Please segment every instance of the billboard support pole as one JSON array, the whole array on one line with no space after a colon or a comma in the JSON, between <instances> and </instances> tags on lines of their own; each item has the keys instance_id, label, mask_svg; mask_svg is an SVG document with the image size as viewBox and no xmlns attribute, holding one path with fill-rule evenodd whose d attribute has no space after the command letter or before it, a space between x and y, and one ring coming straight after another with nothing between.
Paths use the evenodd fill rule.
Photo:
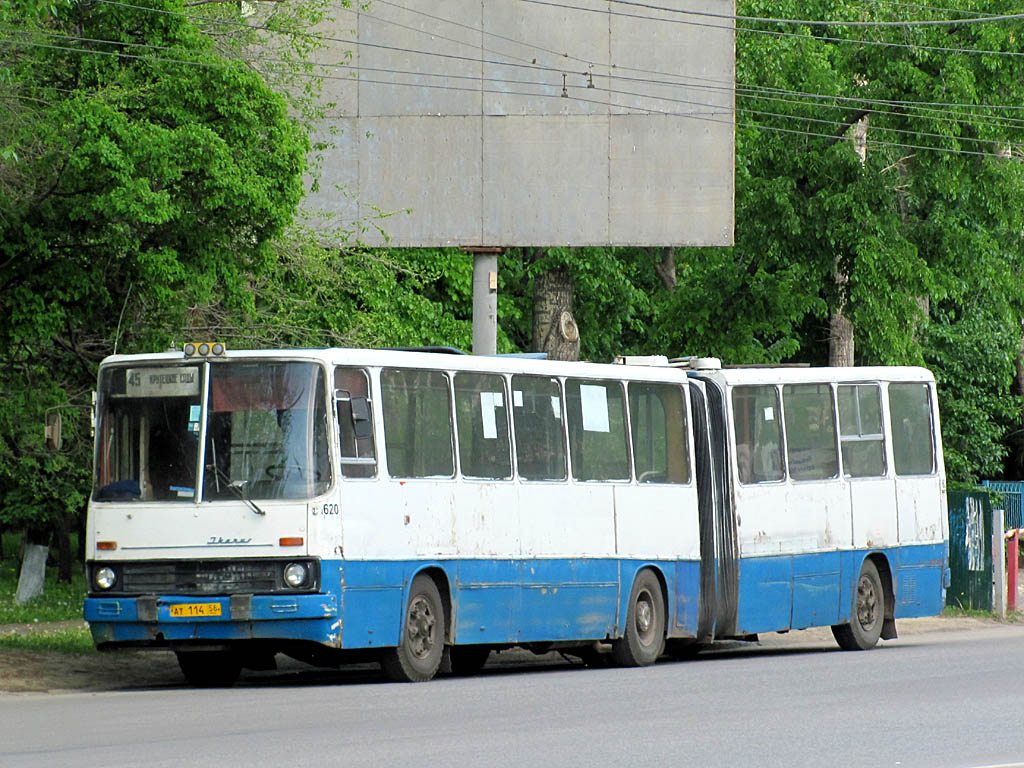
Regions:
<instances>
[{"instance_id":1,"label":"billboard support pole","mask_svg":"<svg viewBox=\"0 0 1024 768\"><path fill-rule=\"evenodd\" d=\"M496 355L497 313L497 264L498 256L504 249L497 247L467 247L465 250L473 254L474 261L472 290L473 289L472 351L473 355Z\"/></svg>"}]
</instances>

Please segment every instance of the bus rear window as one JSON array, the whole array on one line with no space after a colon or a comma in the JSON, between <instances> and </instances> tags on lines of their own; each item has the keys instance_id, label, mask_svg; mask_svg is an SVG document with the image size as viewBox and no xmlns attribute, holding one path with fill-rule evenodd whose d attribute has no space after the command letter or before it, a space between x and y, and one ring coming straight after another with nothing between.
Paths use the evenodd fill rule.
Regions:
<instances>
[{"instance_id":1,"label":"bus rear window","mask_svg":"<svg viewBox=\"0 0 1024 768\"><path fill-rule=\"evenodd\" d=\"M922 383L891 383L888 388L895 468L897 475L920 475L931 474L934 469L934 446L929 385Z\"/></svg>"}]
</instances>

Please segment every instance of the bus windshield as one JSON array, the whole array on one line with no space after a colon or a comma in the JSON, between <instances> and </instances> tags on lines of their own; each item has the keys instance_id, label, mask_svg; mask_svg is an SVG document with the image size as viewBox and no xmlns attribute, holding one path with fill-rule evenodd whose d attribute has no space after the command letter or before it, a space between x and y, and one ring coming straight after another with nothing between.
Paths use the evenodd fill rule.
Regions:
<instances>
[{"instance_id":1,"label":"bus windshield","mask_svg":"<svg viewBox=\"0 0 1024 768\"><path fill-rule=\"evenodd\" d=\"M327 438L328 416L322 367L309 362L219 362L104 369L100 379L99 435L93 498L103 501L196 501L200 487L202 501L237 499L239 495L254 499L297 499L318 495L329 489L331 477ZM203 392L208 388L207 407L203 412Z\"/></svg>"}]
</instances>

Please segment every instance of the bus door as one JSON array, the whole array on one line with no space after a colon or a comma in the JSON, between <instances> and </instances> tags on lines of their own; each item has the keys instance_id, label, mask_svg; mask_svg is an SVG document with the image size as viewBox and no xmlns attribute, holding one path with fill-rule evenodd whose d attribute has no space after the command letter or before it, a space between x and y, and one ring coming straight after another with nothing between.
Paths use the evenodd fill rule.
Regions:
<instances>
[{"instance_id":1,"label":"bus door","mask_svg":"<svg viewBox=\"0 0 1024 768\"><path fill-rule=\"evenodd\" d=\"M882 415L880 385L872 382L849 384L839 384L837 388L842 466L843 475L849 486L852 515L852 544L855 549L870 549L894 546L898 543L895 481L887 466Z\"/></svg>"},{"instance_id":2,"label":"bus door","mask_svg":"<svg viewBox=\"0 0 1024 768\"><path fill-rule=\"evenodd\" d=\"M927 542L942 540L944 534L942 519L946 513L942 500L942 487L941 474L937 472L934 410L931 385L923 382L901 382L888 385L888 398L896 488L898 519L898 535L900 543Z\"/></svg>"},{"instance_id":3,"label":"bus door","mask_svg":"<svg viewBox=\"0 0 1024 768\"><path fill-rule=\"evenodd\" d=\"M738 554L735 515L730 499L726 468L723 394L714 384L704 381L690 380L691 415L694 433L694 461L698 494L698 514L700 534L700 566L697 628L696 635L699 641L736 634L738 595Z\"/></svg>"}]
</instances>

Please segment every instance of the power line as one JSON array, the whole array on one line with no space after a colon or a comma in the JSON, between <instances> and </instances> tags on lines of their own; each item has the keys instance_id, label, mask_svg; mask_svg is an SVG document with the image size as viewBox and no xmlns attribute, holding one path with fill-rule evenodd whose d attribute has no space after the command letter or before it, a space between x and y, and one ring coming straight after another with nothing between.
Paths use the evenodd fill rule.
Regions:
<instances>
[{"instance_id":1,"label":"power line","mask_svg":"<svg viewBox=\"0 0 1024 768\"><path fill-rule=\"evenodd\" d=\"M517 85L529 85L556 88L556 84L514 79L404 70L379 67L356 66L348 64L335 65L311 62L312 66L323 68L342 68L354 71L372 71L387 74L445 79L457 79ZM728 110L731 106L681 99L658 94L638 93L609 87L597 89L608 94L709 108L713 110ZM740 107L737 111L781 119L841 126L844 122ZM737 88L738 96L807 106L807 102L764 95L765 93L774 92L790 95L808 96L812 95L771 89L755 90L749 94L739 92L745 89ZM173 50L169 47L59 35L54 33L45 33L51 36L74 41L158 50ZM839 109L854 110L861 109L863 104L871 103L889 106L894 103L860 98L813 95L818 98L847 101L859 106L834 106ZM1005 123L981 120L980 116L969 113L949 113L955 116L969 116L975 125L988 125L992 127L1009 128L1016 127ZM879 126L875 130L941 138L953 138L940 134ZM706 88L705 86L662 81L652 81L635 78L619 78L624 80L656 85L679 87ZM932 119L951 121L955 119L935 113L917 116ZM265 63L286 64L290 62L263 56L257 59ZM551 73L561 73L553 68L532 65L528 68ZM49 46L57 49L83 53L91 52L82 49L57 46ZM986 140L967 137L959 140L969 142L990 143ZM920 103L902 102L906 107L921 108ZM217 66L206 63L191 61L175 63ZM400 49L409 52L425 53L432 55L442 55L435 52L420 52L409 49ZM894 113L872 109L873 113L890 114ZM636 105L613 104L617 107L626 108ZM314 76L307 73L290 72L294 75ZM318 75L327 79L349 79ZM148 58L124 56L128 58ZM174 62L173 58L164 61ZM110 55L116 54L96 51ZM915 115L905 115L909 118Z\"/></svg>"},{"instance_id":2,"label":"power line","mask_svg":"<svg viewBox=\"0 0 1024 768\"><path fill-rule=\"evenodd\" d=\"M305 38L325 42L336 42L355 46L379 48L407 53L456 59L474 63L480 62L502 66L510 66L531 68L546 71L564 72L564 69L538 65L533 63L525 64L519 64L507 61L498 61L431 51L425 51L384 45L357 40L339 38L308 33L298 33ZM218 24L266 31L275 34L281 34L275 30L263 26L223 20L211 20L204 17L134 5L116 0L97 0L101 3L166 14L207 22L212 21ZM890 102L883 100L873 100L873 103L880 103L897 105L912 108L912 105L934 107L976 107L971 105L949 103L929 103L904 101L900 102ZM1000 105L978 105L979 108L1015 110L1024 109L1020 106ZM866 100L852 97L840 97L824 96L817 94L802 94L812 98L834 98L857 102ZM592 11L593 9L562 5L561 7ZM711 82L720 82L732 88L732 82L724 81L707 80ZM679 75L656 73L669 77L684 77ZM380 17L374 19L388 23L394 23ZM485 34L483 30L468 27L473 31ZM435 16L431 16L438 21L451 21ZM625 76L613 75L607 75L611 78L622 78ZM539 2L539 0L521 0L525 2ZM691 87L701 87L700 85L687 83ZM600 65L614 69L615 65ZM756 88L756 86L742 86L746 88ZM548 2L546 4L557 5L561 4ZM791 95L800 92L789 91ZM531 46L527 43L519 43L526 46ZM584 59L576 59L580 61L587 61ZM589 73L579 73L585 76ZM797 37L806 37L801 34ZM653 70L647 72L653 74Z\"/></svg>"},{"instance_id":3,"label":"power line","mask_svg":"<svg viewBox=\"0 0 1024 768\"><path fill-rule=\"evenodd\" d=\"M98 1L107 4L133 8L140 10L171 14L201 21L211 21L205 17L188 15L175 12L137 6L115 0L100 0ZM357 40L348 40L319 35L315 35L308 33L299 33L308 39L312 39L321 41L338 42L356 46L383 47L378 44L368 43ZM534 64L518 64L506 61L498 62L488 59L479 59L475 57L460 57L466 61L470 61L474 63L480 61L500 66L509 66L532 67L546 71L550 71L555 68L550 67L538 66ZM274 30L256 25L249 25L243 22L235 22L220 20L215 20L215 23L251 29L260 29L275 34L281 34ZM389 50L395 50L407 53L417 53L421 55L432 56L437 56L457 58L450 54L426 51L415 51L411 49L404 49L397 47L390 47ZM984 108L1016 110L1022 108L1015 106L989 105ZM444 22L459 24L459 23L429 14L423 14L436 20ZM733 88L733 83L725 81L717 81L710 79L700 78L712 82L719 82ZM931 104L927 106L954 106L973 107L973 105L963 105L949 104L943 105L935 104ZM461 25L475 32L486 34L483 30L477 29L468 25ZM403 6L398 6L393 3L387 3L390 5L414 12L422 13ZM374 15L376 20L388 23L399 24ZM609 73L608 78L624 78L624 76ZM915 108L909 106L911 102L904 102L899 105L909 108ZM678 75L656 73L669 77L683 77ZM428 34L422 30L416 30L405 25L398 25L410 29ZM820 95L814 94L805 94L810 98L816 98ZM687 83L688 87L702 87L698 85ZM612 69L616 65L599 65ZM848 96L846 100L855 101L859 100ZM647 74L655 74L654 71L646 70ZM581 10L585 10L592 11L593 9L578 8ZM587 60L577 58L578 62ZM561 7L568 7L577 8L576 6L563 6ZM519 43L523 45L530 46L528 43ZM522 0L525 2L530 2L534 0ZM942 49L946 51L950 51L955 49ZM560 68L557 68L559 72L564 71ZM803 35L796 35L799 37L807 37ZM556 5L558 3L547 3ZM1013 54L1016 55L1024 55L1024 54ZM793 94L797 92L790 92Z\"/></svg>"},{"instance_id":4,"label":"power line","mask_svg":"<svg viewBox=\"0 0 1024 768\"><path fill-rule=\"evenodd\" d=\"M984 50L968 48L956 48L892 42L822 36L733 25L719 25L678 18L661 18L638 14L610 11L549 0L519 0L522 2L590 13L637 19L662 23L669 23L728 31L743 32L779 37L795 38L811 42L845 43L866 46L872 46L931 51L935 52L989 55L1016 57L1024 56L1023 52L1011 51ZM811 26L823 26L823 22L814 22Z\"/></svg>"},{"instance_id":5,"label":"power line","mask_svg":"<svg viewBox=\"0 0 1024 768\"><path fill-rule=\"evenodd\" d=\"M955 19L888 21L847 21L825 20L803 20L722 14L704 11L688 10L639 2L639 0L606 0L610 3L674 13L682 15L761 23L808 26L895 27L943 26L986 23L998 21L1024 19L1024 13L1016 14L993 15L982 17ZM523 2L538 2L538 0L519 0Z\"/></svg>"},{"instance_id":6,"label":"power line","mask_svg":"<svg viewBox=\"0 0 1024 768\"><path fill-rule=\"evenodd\" d=\"M779 101L786 103L801 104L801 102L764 95L758 95L775 92L782 93L788 95L809 98L836 100L858 104L871 103L891 106L898 105L908 109L921 109L926 107L930 109L937 106L969 106L962 105L874 100L861 98L830 96L825 96L817 94L804 94L792 91L780 91L776 89L748 88L736 86L735 91L737 96ZM320 39L341 42L346 44L385 48L402 52L427 56L438 56L467 61L474 63L487 63L502 66L523 66L530 69L548 72L556 72L560 73L564 70L534 64L524 65L519 65L512 62L485 60L475 57L464 57L432 51L421 51L393 46L386 46L355 40L345 40L323 36L308 35ZM682 103L715 109L717 105L690 101L652 94L643 94L607 88L602 90L610 94L631 96L637 98L660 100L666 102ZM608 75L609 80L613 79L646 84L660 85L678 88L686 87L693 88L708 88L704 85L682 82L653 81L648 79L632 78L616 75ZM824 121L819 118L809 118L796 115L781 114L762 110L745 110L740 107L741 111L789 120L814 121L837 125L844 125L837 121ZM373 71L400 73L404 75L412 75L425 77L452 78L464 77L446 73L442 74L414 72L377 68ZM551 84L536 83L532 81L515 80L496 78L485 78L489 82L504 82L514 84L537 85L545 85L551 88ZM129 4L105 0L108 4L132 7L141 10L187 16L179 13L138 6L130 6ZM1005 123L982 122L977 115L966 113L978 124L986 124L1004 128L1011 127ZM126 46L142 46L138 44L113 41L91 41L108 44ZM888 130L907 133L914 135L927 135L912 131L902 131L898 129L881 126L875 130ZM248 28L254 28L252 24L216 21L216 23L225 23ZM1001 108L1016 109L1021 107L1006 107L1002 105L983 105L987 108L997 109ZM285 61L269 59L264 56L261 61L268 63L289 63ZM428 14L422 14L438 21L456 23ZM938 115L933 114L922 116L936 119L949 119ZM484 34L483 30L478 30L467 25L460 25L466 28ZM842 109L858 109L856 106L836 106ZM317 63L303 62L315 66L330 66ZM415 31L429 34L425 31L409 27L405 27ZM931 136L944 137L940 134L926 134ZM730 107L722 105L717 109L727 109ZM393 23L388 20L375 17L378 20ZM395 7L403 8L392 3L387 3ZM160 49L156 46L147 46L153 49ZM517 42L512 38L504 38L510 41ZM972 139L963 139L967 141L980 141ZM190 17L204 20L203 17ZM551 94L533 94L548 96ZM554 53L549 49L545 49L550 53ZM196 62L180 62L184 64ZM370 68L363 67L366 72ZM413 12L418 12L411 9L405 8ZM721 90L734 90L722 88ZM621 108L626 108L617 104ZM523 45L527 43L518 43Z\"/></svg>"},{"instance_id":7,"label":"power line","mask_svg":"<svg viewBox=\"0 0 1024 768\"><path fill-rule=\"evenodd\" d=\"M693 119L739 127L834 140L836 135L755 123L741 123L732 119L714 118L713 113L682 113L635 105L612 104L573 95L569 97L578 102L629 110L631 114L655 114L669 117ZM483 81L492 82L490 78L462 77L481 81L480 89L418 82L412 83L361 78L360 82L379 85L462 92L483 93L534 98L563 98L550 92L558 86L527 81L507 81L493 79L497 82L511 82L517 85L530 85L546 87L545 92L502 90L482 87ZM213 68L233 68L233 65L170 59L160 59L132 54L89 50L36 43L21 43L25 45L81 53L175 64L207 66ZM993 152L986 152L868 139L868 146L934 151L949 154L994 157ZM991 145L996 142L983 140L901 130L878 126L876 130L939 138L961 142L975 142ZM842 122L740 109L739 112L758 114L815 123L842 126L847 124ZM685 101L609 89L595 88L611 94L655 99L661 101L689 103ZM453 77L449 75L427 75L416 71L413 76ZM349 80L350 78L321 75L327 79ZM689 102L699 106L710 106L702 103ZM406 74L395 69L394 74Z\"/></svg>"}]
</instances>

